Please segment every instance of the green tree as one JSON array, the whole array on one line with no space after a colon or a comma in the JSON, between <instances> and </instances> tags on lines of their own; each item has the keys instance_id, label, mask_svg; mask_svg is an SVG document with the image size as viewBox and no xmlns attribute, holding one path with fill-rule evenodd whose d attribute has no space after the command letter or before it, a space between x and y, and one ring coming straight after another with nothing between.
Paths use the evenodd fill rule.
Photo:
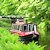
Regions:
<instances>
[{"instance_id":1,"label":"green tree","mask_svg":"<svg viewBox=\"0 0 50 50\"><path fill-rule=\"evenodd\" d=\"M46 14L50 13L50 7L48 3L50 2L46 0L0 0L0 15L16 15L23 16L24 14L25 17L29 17L28 20L29 21L33 16L33 20L30 21L34 22L32 21L37 22L36 20L40 21L41 21L41 17L43 18L46 17ZM39 19L40 19L40 20L39 20Z\"/></svg>"}]
</instances>

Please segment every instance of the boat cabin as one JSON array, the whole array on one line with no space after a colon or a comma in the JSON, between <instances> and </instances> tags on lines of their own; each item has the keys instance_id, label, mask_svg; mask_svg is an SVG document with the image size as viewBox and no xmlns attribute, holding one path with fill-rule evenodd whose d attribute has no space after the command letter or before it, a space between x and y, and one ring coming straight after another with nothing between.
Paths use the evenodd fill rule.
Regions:
<instances>
[{"instance_id":1,"label":"boat cabin","mask_svg":"<svg viewBox=\"0 0 50 50\"><path fill-rule=\"evenodd\" d=\"M37 34L37 35L39 34L34 32L37 32L36 28L36 24L28 23L27 23L22 19L16 19L18 20L14 23L12 23L12 26L10 31L12 32L10 33L17 34L20 36L26 36L32 34Z\"/></svg>"}]
</instances>

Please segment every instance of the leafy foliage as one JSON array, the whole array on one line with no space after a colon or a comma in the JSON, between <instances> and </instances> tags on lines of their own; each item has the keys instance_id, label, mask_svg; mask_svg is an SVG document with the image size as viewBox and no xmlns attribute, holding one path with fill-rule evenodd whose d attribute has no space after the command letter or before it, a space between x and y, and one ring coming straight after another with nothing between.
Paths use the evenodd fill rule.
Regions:
<instances>
[{"instance_id":1,"label":"leafy foliage","mask_svg":"<svg viewBox=\"0 0 50 50\"><path fill-rule=\"evenodd\" d=\"M9 26L11 26L10 22L11 23L9 19L4 19L6 18L2 19L1 17L0 22L0 27L1 27L5 28L9 30L11 27Z\"/></svg>"},{"instance_id":2,"label":"leafy foliage","mask_svg":"<svg viewBox=\"0 0 50 50\"><path fill-rule=\"evenodd\" d=\"M37 23L41 21L41 17L42 18L46 19L47 16L50 12L49 13L50 9L49 1L45 0L30 0L32 1L28 0L1 0L3 1L0 0L0 15L16 15L23 16L24 14L25 17L29 17L29 19L27 19L29 23L34 22L36 22ZM37 21L38 18L38 22ZM32 19L32 17L33 17L33 18ZM30 19L31 19L31 20L30 21ZM39 21L39 19L40 19L40 20Z\"/></svg>"},{"instance_id":3,"label":"leafy foliage","mask_svg":"<svg viewBox=\"0 0 50 50\"><path fill-rule=\"evenodd\" d=\"M0 49L3 50L44 50L44 47L46 46L37 45L36 43L32 42L31 42L28 44L27 45L20 42L18 40L19 37L16 35L10 34L8 30L1 28L0 29Z\"/></svg>"},{"instance_id":4,"label":"leafy foliage","mask_svg":"<svg viewBox=\"0 0 50 50\"><path fill-rule=\"evenodd\" d=\"M48 32L47 32L47 26L50 27L50 0L0 0L0 15L19 15L19 16L24 16L29 18L25 18L25 20L27 20L28 23L37 23L38 26L37 27L38 27L38 30L40 33L41 36L40 37L42 37L40 38L40 41L42 41L42 44L45 43L46 39L48 38L49 40L48 41L50 41L50 39L48 37L49 37L50 34L48 34ZM4 22L4 23L2 21L0 21L0 25L2 26L3 25L5 26L5 25L9 25L7 23ZM50 33L50 30L49 30L49 33ZM18 17L18 16L17 16ZM33 17L33 18L32 18ZM2 23L3 23L3 24ZM46 38L47 37L47 38ZM41 42L40 42L41 43ZM50 50L50 49L49 50Z\"/></svg>"}]
</instances>

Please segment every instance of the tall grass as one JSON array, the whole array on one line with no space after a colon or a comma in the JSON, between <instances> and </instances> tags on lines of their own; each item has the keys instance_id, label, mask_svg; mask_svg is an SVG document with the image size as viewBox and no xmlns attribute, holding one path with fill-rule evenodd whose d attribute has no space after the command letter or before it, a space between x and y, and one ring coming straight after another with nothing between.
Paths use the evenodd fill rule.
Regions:
<instances>
[{"instance_id":1,"label":"tall grass","mask_svg":"<svg viewBox=\"0 0 50 50\"><path fill-rule=\"evenodd\" d=\"M0 50L44 50L44 48L45 46L38 45L35 43L33 42L35 41L28 43L30 44L26 44L28 45L22 43L18 41L19 37L17 35L9 34L11 33L7 30L3 28L0 28Z\"/></svg>"}]
</instances>

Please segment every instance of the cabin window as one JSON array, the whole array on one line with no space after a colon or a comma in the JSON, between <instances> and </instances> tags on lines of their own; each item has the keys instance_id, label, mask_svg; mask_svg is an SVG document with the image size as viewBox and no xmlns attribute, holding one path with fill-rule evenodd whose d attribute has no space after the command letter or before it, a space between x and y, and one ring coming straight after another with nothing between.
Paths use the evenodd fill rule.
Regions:
<instances>
[{"instance_id":1,"label":"cabin window","mask_svg":"<svg viewBox=\"0 0 50 50\"><path fill-rule=\"evenodd\" d=\"M23 31L29 31L27 29L27 25L24 25L23 27Z\"/></svg>"},{"instance_id":2,"label":"cabin window","mask_svg":"<svg viewBox=\"0 0 50 50\"><path fill-rule=\"evenodd\" d=\"M20 26L21 25L17 25L16 31L17 30L19 30Z\"/></svg>"},{"instance_id":3,"label":"cabin window","mask_svg":"<svg viewBox=\"0 0 50 50\"><path fill-rule=\"evenodd\" d=\"M21 25L16 25L15 24L14 29L19 30L20 26Z\"/></svg>"},{"instance_id":4,"label":"cabin window","mask_svg":"<svg viewBox=\"0 0 50 50\"><path fill-rule=\"evenodd\" d=\"M32 29L31 25L28 25L29 32L30 30L31 32L31 27Z\"/></svg>"},{"instance_id":5,"label":"cabin window","mask_svg":"<svg viewBox=\"0 0 50 50\"><path fill-rule=\"evenodd\" d=\"M11 28L12 29L19 30L20 26L21 25L17 25L13 24Z\"/></svg>"},{"instance_id":6,"label":"cabin window","mask_svg":"<svg viewBox=\"0 0 50 50\"><path fill-rule=\"evenodd\" d=\"M14 29L18 28L17 27L17 25L14 25Z\"/></svg>"},{"instance_id":7,"label":"cabin window","mask_svg":"<svg viewBox=\"0 0 50 50\"><path fill-rule=\"evenodd\" d=\"M34 31L34 26L33 24L32 31Z\"/></svg>"},{"instance_id":8,"label":"cabin window","mask_svg":"<svg viewBox=\"0 0 50 50\"><path fill-rule=\"evenodd\" d=\"M32 24L28 24L28 31L34 31L34 25Z\"/></svg>"}]
</instances>

